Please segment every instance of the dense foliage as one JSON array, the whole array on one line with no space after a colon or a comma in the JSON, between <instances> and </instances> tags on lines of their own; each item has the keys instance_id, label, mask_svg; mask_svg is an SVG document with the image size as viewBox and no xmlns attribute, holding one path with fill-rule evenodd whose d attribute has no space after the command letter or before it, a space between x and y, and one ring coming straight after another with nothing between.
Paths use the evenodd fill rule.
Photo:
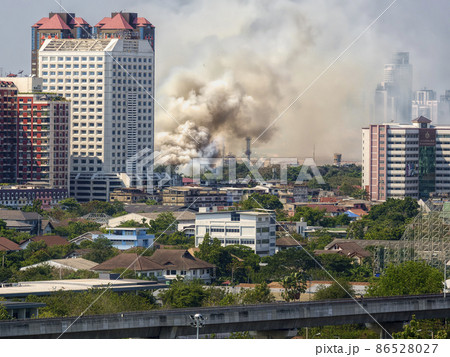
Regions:
<instances>
[{"instance_id":1,"label":"dense foliage","mask_svg":"<svg viewBox=\"0 0 450 357\"><path fill-rule=\"evenodd\" d=\"M149 310L155 308L155 300L152 295L146 292L130 293L116 293L108 289L90 289L84 292L58 291L48 296L39 297L30 295L25 300L29 302L41 302L46 304L46 307L40 309L40 317L44 318L55 317L80 316L83 312L88 315L107 314L124 312Z\"/></svg>"},{"instance_id":2,"label":"dense foliage","mask_svg":"<svg viewBox=\"0 0 450 357\"><path fill-rule=\"evenodd\" d=\"M408 295L428 294L441 292L443 287L443 275L438 269L434 268L423 262L408 261L398 265L391 265L383 272L385 273L368 288L368 296L385 296Z\"/></svg>"},{"instance_id":3,"label":"dense foliage","mask_svg":"<svg viewBox=\"0 0 450 357\"><path fill-rule=\"evenodd\" d=\"M419 212L419 206L415 200L407 196L405 199L389 199L382 204L373 206L368 215L364 216L361 220L356 221L351 224L348 229L348 238L359 239L400 240L407 225Z\"/></svg>"}]
</instances>

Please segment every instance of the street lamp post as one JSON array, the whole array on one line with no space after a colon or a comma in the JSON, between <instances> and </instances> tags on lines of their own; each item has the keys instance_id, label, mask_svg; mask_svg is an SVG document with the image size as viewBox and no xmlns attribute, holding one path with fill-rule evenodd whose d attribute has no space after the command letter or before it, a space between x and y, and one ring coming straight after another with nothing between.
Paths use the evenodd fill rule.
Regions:
<instances>
[{"instance_id":1,"label":"street lamp post","mask_svg":"<svg viewBox=\"0 0 450 357\"><path fill-rule=\"evenodd\" d=\"M189 315L190 319L192 320L190 324L191 326L196 328L196 339L199 339L199 329L205 326L205 318L200 314L198 313L194 315Z\"/></svg>"}]
</instances>

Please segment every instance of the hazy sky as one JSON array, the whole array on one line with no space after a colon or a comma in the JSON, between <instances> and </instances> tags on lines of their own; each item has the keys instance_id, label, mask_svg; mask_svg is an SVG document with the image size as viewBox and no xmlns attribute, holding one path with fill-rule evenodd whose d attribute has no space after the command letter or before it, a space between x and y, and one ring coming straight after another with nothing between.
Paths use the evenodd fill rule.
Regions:
<instances>
[{"instance_id":1,"label":"hazy sky","mask_svg":"<svg viewBox=\"0 0 450 357\"><path fill-rule=\"evenodd\" d=\"M230 0L226 1L208 0L150 0L62 0L62 6L94 25L113 11L133 11L146 18L156 26L156 98L165 105L172 106L189 84L184 78L197 79L209 90L207 83L218 80L226 83L246 98L253 100L253 118L241 126L252 125L252 134L260 128L256 124L266 125L274 120L392 1L380 0L297 0ZM446 89L450 89L450 73L448 64L450 51L448 17L450 6L449 0L398 0L300 99L277 122L270 136L255 143L254 151L263 154L300 157L310 156L314 144L318 159L329 160L334 152L342 152L344 160L360 160L360 128L369 123L375 86L382 78L383 66L394 51L409 51L414 73L413 88L418 89L424 87L435 89L440 95ZM2 45L0 51L0 66L4 74L21 70L30 73L31 26L51 11L59 11L59 5L53 0L1 0L2 8L0 15ZM245 146L240 136L231 135L232 128L227 128L222 137L229 151L238 151ZM156 132L176 130L170 118L156 108Z\"/></svg>"}]
</instances>

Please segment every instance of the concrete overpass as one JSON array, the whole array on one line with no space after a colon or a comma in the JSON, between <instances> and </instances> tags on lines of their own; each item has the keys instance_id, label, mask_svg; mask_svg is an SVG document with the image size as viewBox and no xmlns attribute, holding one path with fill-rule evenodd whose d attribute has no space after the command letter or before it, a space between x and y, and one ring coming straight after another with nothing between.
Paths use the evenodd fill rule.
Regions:
<instances>
[{"instance_id":1,"label":"concrete overpass","mask_svg":"<svg viewBox=\"0 0 450 357\"><path fill-rule=\"evenodd\" d=\"M201 334L226 333L241 331L258 331L261 337L283 337L283 333L297 328L306 327L363 323L374 323L373 319L367 314L366 310L389 331L396 324L400 326L402 322L409 321L414 314L417 319L444 318L450 317L450 297L445 298L441 294L364 299L359 301L362 307L350 299L308 302L276 303L256 305L160 310L107 315L85 316L73 323L76 318L60 318L0 321L0 338L55 338L73 324L61 338L173 338L195 334L195 329L191 327L189 315L200 313L206 318L205 327L201 330Z\"/></svg>"}]
</instances>

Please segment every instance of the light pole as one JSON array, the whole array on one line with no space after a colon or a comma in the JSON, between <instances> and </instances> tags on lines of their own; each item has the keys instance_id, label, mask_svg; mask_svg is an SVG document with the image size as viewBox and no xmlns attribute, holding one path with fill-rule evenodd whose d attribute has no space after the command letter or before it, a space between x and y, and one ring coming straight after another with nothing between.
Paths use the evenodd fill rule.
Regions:
<instances>
[{"instance_id":1,"label":"light pole","mask_svg":"<svg viewBox=\"0 0 450 357\"><path fill-rule=\"evenodd\" d=\"M199 339L199 329L205 326L205 318L200 314L198 313L194 315L189 315L189 318L192 320L190 324L191 326L196 328L196 338Z\"/></svg>"}]
</instances>

